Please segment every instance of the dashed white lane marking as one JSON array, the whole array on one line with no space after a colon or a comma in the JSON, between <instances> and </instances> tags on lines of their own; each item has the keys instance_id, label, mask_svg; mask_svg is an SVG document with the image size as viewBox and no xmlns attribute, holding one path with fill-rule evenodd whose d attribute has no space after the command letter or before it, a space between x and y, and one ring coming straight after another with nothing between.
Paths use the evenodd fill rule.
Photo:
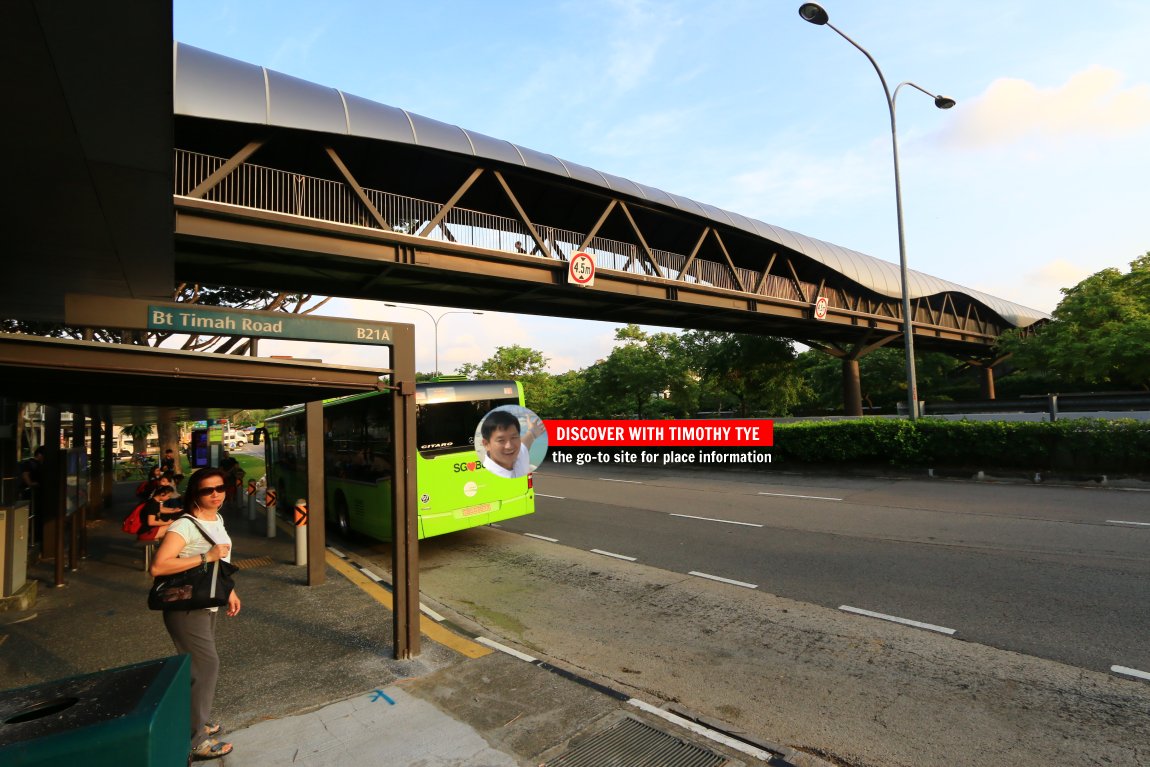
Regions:
<instances>
[{"instance_id":1,"label":"dashed white lane marking","mask_svg":"<svg viewBox=\"0 0 1150 767\"><path fill-rule=\"evenodd\" d=\"M525 537L530 537L549 542L558 542L558 539L541 535L529 533L524 533Z\"/></svg>"},{"instance_id":2,"label":"dashed white lane marking","mask_svg":"<svg viewBox=\"0 0 1150 767\"><path fill-rule=\"evenodd\" d=\"M565 497L550 495L540 493L536 493L536 497L541 497L562 500L566 499Z\"/></svg>"},{"instance_id":3,"label":"dashed white lane marking","mask_svg":"<svg viewBox=\"0 0 1150 767\"><path fill-rule=\"evenodd\" d=\"M1127 521L1115 520L1105 520L1108 522L1106 523L1127 525L1144 526L1150 527L1150 523L1144 522Z\"/></svg>"},{"instance_id":4,"label":"dashed white lane marking","mask_svg":"<svg viewBox=\"0 0 1150 767\"><path fill-rule=\"evenodd\" d=\"M783 497L803 499L825 500L834 501L842 501L842 498L826 497L811 496L764 492L759 492L758 495L779 497Z\"/></svg>"},{"instance_id":5,"label":"dashed white lane marking","mask_svg":"<svg viewBox=\"0 0 1150 767\"><path fill-rule=\"evenodd\" d=\"M762 524L749 523L736 521L712 518L691 515L672 513L669 516L678 517L699 520L717 522L729 524L755 527L762 528Z\"/></svg>"},{"instance_id":6,"label":"dashed white lane marking","mask_svg":"<svg viewBox=\"0 0 1150 767\"><path fill-rule=\"evenodd\" d=\"M754 584L726 578L696 571L691 571L687 574L694 576L729 584L751 589L758 589L757 584Z\"/></svg>"},{"instance_id":7,"label":"dashed white lane marking","mask_svg":"<svg viewBox=\"0 0 1150 767\"><path fill-rule=\"evenodd\" d=\"M597 549L591 549L590 552L609 557L627 561L637 561L635 557L618 554Z\"/></svg>"},{"instance_id":8,"label":"dashed white lane marking","mask_svg":"<svg viewBox=\"0 0 1150 767\"><path fill-rule=\"evenodd\" d=\"M621 483L638 484L644 484L640 481L634 481L617 479L605 478L598 478L602 481L617 482Z\"/></svg>"},{"instance_id":9,"label":"dashed white lane marking","mask_svg":"<svg viewBox=\"0 0 1150 767\"><path fill-rule=\"evenodd\" d=\"M425 605L420 603L420 611L437 622L442 622L446 619L440 614Z\"/></svg>"},{"instance_id":10,"label":"dashed white lane marking","mask_svg":"<svg viewBox=\"0 0 1150 767\"><path fill-rule=\"evenodd\" d=\"M931 624L884 614L845 605L841 605L839 609L844 611L888 621L902 624L950 635L956 634L956 630Z\"/></svg>"},{"instance_id":11,"label":"dashed white lane marking","mask_svg":"<svg viewBox=\"0 0 1150 767\"><path fill-rule=\"evenodd\" d=\"M484 637L480 636L475 639L475 641L489 647L530 663L534 663L537 659L531 656L509 647Z\"/></svg>"},{"instance_id":12,"label":"dashed white lane marking","mask_svg":"<svg viewBox=\"0 0 1150 767\"><path fill-rule=\"evenodd\" d=\"M1111 672L1146 680L1150 680L1150 673L1132 668L1114 665L1110 668Z\"/></svg>"},{"instance_id":13,"label":"dashed white lane marking","mask_svg":"<svg viewBox=\"0 0 1150 767\"><path fill-rule=\"evenodd\" d=\"M682 728L739 751L763 762L769 762L773 758L773 754L703 726L684 718L658 708L638 699L630 698L627 703L641 710L675 724Z\"/></svg>"}]
</instances>

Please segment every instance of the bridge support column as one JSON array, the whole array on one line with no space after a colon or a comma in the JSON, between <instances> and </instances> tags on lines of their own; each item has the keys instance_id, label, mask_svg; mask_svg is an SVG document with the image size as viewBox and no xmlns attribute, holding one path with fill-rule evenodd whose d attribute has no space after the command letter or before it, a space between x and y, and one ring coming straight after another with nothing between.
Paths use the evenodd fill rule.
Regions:
<instances>
[{"instance_id":1,"label":"bridge support column","mask_svg":"<svg viewBox=\"0 0 1150 767\"><path fill-rule=\"evenodd\" d=\"M858 359L851 357L843 357L841 361L842 369L842 384L844 411L847 416L859 416L863 415L862 404L860 368Z\"/></svg>"},{"instance_id":2,"label":"bridge support column","mask_svg":"<svg viewBox=\"0 0 1150 767\"><path fill-rule=\"evenodd\" d=\"M980 384L981 398L985 400L995 400L995 394L994 371L992 365L990 365L980 368Z\"/></svg>"}]
</instances>

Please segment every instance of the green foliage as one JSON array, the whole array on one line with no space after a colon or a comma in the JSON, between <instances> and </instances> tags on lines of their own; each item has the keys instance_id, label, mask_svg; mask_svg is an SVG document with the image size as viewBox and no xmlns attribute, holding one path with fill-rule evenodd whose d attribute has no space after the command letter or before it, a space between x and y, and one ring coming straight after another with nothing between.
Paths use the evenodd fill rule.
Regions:
<instances>
[{"instance_id":1,"label":"green foliage","mask_svg":"<svg viewBox=\"0 0 1150 767\"><path fill-rule=\"evenodd\" d=\"M887 413L895 413L899 404L907 401L906 387L905 354L904 349L884 347L863 356L858 362L863 405ZM929 352L915 354L919 399L942 400L974 399L980 395L977 374L962 362L946 354ZM843 411L842 360L817 350L810 350L798 355L796 368L810 386L799 406L802 412L812 414Z\"/></svg>"},{"instance_id":2,"label":"green foliage","mask_svg":"<svg viewBox=\"0 0 1150 767\"><path fill-rule=\"evenodd\" d=\"M775 425L775 452L784 466L788 461L802 464L842 466L879 464L900 467L982 469L1009 469L1042 472L1053 471L1146 474L1150 471L1150 423L1127 420L1111 421L1086 419L1045 422L963 421L862 418L839 421L813 421Z\"/></svg>"},{"instance_id":3,"label":"green foliage","mask_svg":"<svg viewBox=\"0 0 1150 767\"><path fill-rule=\"evenodd\" d=\"M735 403L739 415L744 417L754 412L763 411L775 415L786 415L810 393L810 388L798 373L794 348L789 340L774 337L700 331L692 331L683 335L681 343L702 380L704 391L719 393L720 408L724 398Z\"/></svg>"},{"instance_id":4,"label":"green foliage","mask_svg":"<svg viewBox=\"0 0 1150 767\"><path fill-rule=\"evenodd\" d=\"M143 452L148 438L152 429L152 424L132 424L126 425L121 428L121 433L129 436L133 439L133 443L136 447L138 452Z\"/></svg>"},{"instance_id":5,"label":"green foliage","mask_svg":"<svg viewBox=\"0 0 1150 767\"><path fill-rule=\"evenodd\" d=\"M549 360L539 351L517 345L498 347L493 356L479 364L467 363L459 367L457 372L470 378L482 378L522 380L544 373Z\"/></svg>"},{"instance_id":6,"label":"green foliage","mask_svg":"<svg viewBox=\"0 0 1150 767\"><path fill-rule=\"evenodd\" d=\"M1014 363L1027 370L1045 370L1064 388L1089 387L1150 389L1150 252L1130 262L1131 270L1125 274L1114 268L1105 269L1086 278L1073 288L1063 289L1064 297L1052 315L1052 320L1032 334L1014 331L1001 338L1000 349L1013 354Z\"/></svg>"}]
</instances>

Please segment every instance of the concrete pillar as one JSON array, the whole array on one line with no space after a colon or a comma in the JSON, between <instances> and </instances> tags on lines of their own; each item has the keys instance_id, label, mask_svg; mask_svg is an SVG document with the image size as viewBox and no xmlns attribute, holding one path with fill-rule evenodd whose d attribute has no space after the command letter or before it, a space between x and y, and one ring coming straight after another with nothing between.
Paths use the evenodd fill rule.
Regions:
<instances>
[{"instance_id":1,"label":"concrete pillar","mask_svg":"<svg viewBox=\"0 0 1150 767\"><path fill-rule=\"evenodd\" d=\"M980 368L980 387L982 399L989 400L995 400L994 372L993 368L988 365Z\"/></svg>"},{"instance_id":2,"label":"concrete pillar","mask_svg":"<svg viewBox=\"0 0 1150 767\"><path fill-rule=\"evenodd\" d=\"M845 357L842 360L842 384L844 411L847 416L862 416L861 378L858 359Z\"/></svg>"}]
</instances>

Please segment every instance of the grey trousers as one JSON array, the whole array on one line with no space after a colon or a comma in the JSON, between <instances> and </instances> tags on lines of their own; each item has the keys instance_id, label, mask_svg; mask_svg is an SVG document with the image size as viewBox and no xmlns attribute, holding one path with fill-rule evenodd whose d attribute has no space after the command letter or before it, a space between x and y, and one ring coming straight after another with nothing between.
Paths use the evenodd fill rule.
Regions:
<instances>
[{"instance_id":1,"label":"grey trousers","mask_svg":"<svg viewBox=\"0 0 1150 767\"><path fill-rule=\"evenodd\" d=\"M216 689L219 667L219 660L215 645L215 629L218 612L205 609L184 611L168 610L163 612L164 624L178 652L191 655L191 745L193 749L207 737L204 730L208 723Z\"/></svg>"}]
</instances>

